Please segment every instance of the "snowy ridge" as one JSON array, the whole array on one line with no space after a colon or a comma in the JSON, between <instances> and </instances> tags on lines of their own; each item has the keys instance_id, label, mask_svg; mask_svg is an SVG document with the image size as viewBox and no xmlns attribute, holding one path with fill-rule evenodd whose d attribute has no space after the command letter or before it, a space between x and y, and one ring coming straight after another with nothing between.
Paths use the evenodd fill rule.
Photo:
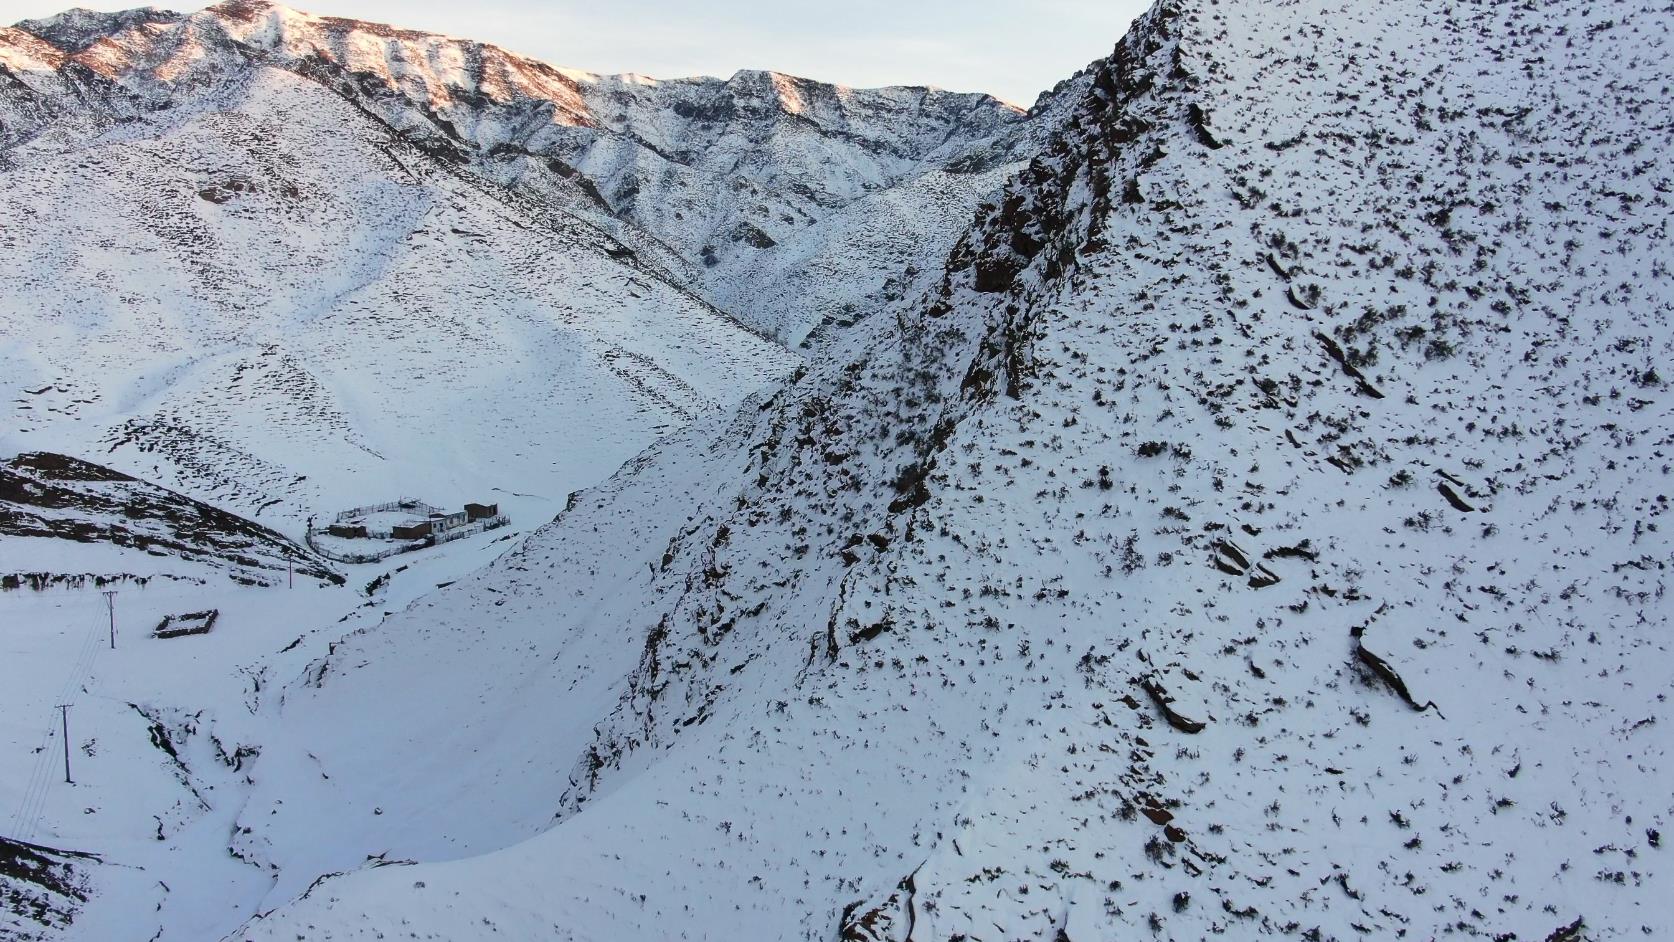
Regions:
<instances>
[{"instance_id":1,"label":"snowy ridge","mask_svg":"<svg viewBox=\"0 0 1674 942\"><path fill-rule=\"evenodd\" d=\"M82 146L87 136L146 115L152 120L216 90L257 64L283 68L314 79L437 156L468 164L511 189L563 194L559 205L609 228L643 254L673 253L687 278L747 320L777 326L795 340L831 312L821 307L788 311L751 303L757 292L732 287L757 268L758 255L781 242L820 241L820 221L861 198L955 163L1025 160L1037 126L1018 109L985 95L908 87L859 90L768 72L742 71L729 78L652 80L638 75L602 76L550 66L486 44L347 19L315 16L261 0L234 0L185 16L144 11L26 21L0 35L9 93L0 96L2 162L44 160ZM952 219L936 215L911 220L926 232L956 229ZM986 191L969 189L959 211Z\"/></svg>"},{"instance_id":2,"label":"snowy ridge","mask_svg":"<svg viewBox=\"0 0 1674 942\"><path fill-rule=\"evenodd\" d=\"M0 464L0 536L5 538L9 558L30 568L20 571L0 571L0 589L43 588L60 585L145 584L155 578L203 583L207 577L225 577L245 586L273 586L296 577L341 585L343 578L327 560L271 530L202 503L92 463L58 454L24 454Z\"/></svg>"}]
</instances>

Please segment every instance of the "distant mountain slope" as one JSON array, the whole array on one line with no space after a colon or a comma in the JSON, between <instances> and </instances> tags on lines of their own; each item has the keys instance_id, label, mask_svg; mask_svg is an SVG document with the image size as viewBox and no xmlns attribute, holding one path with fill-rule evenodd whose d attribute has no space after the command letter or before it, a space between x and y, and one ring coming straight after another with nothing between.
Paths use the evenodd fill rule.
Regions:
<instances>
[{"instance_id":1,"label":"distant mountain slope","mask_svg":"<svg viewBox=\"0 0 1674 942\"><path fill-rule=\"evenodd\" d=\"M789 384L644 455L499 564L346 641L288 691L236 848L279 869L278 883L240 939L377 938L418 930L445 937L914 939L1359 938L1639 939L1674 933L1662 892L1669 821L1667 530L1669 271L1670 22L1662 3L1240 4L1163 0L1089 76L1065 129L969 230L919 303L861 323ZM368 856L436 863L363 868Z\"/></svg>"},{"instance_id":2,"label":"distant mountain slope","mask_svg":"<svg viewBox=\"0 0 1674 942\"><path fill-rule=\"evenodd\" d=\"M925 287L976 205L1026 159L1075 94L1046 95L1030 116L987 96L917 88L854 90L766 72L666 81L561 70L484 44L238 0L193 13L76 11L0 29L0 244L19 274L0 286L0 375L11 448L107 455L114 465L296 531L309 513L411 492L441 500L476 499L483 482L552 499L601 478L660 434L781 374L797 359L777 348L846 325Z\"/></svg>"},{"instance_id":3,"label":"distant mountain slope","mask_svg":"<svg viewBox=\"0 0 1674 942\"><path fill-rule=\"evenodd\" d=\"M0 165L46 159L141 118L154 122L266 65L311 78L428 152L592 219L709 295L726 295L732 312L758 323L779 325L792 341L830 312L802 305L793 311L756 306L751 290L728 291L755 269L758 255L785 240L816 238L821 221L857 200L954 163L999 165L1027 158L1034 133L1020 110L984 95L915 88L856 90L773 73L744 71L727 80L700 78L657 81L640 76L600 76L546 65L485 44L346 19L313 16L260 0L233 0L190 15L145 11L101 15L84 11L18 24L0 34ZM955 220L936 213L916 221L927 235L955 228ZM957 208L961 217L980 193L971 189Z\"/></svg>"},{"instance_id":4,"label":"distant mountain slope","mask_svg":"<svg viewBox=\"0 0 1674 942\"><path fill-rule=\"evenodd\" d=\"M794 358L637 261L619 242L584 223L514 197L463 168L432 158L344 100L291 72L262 66L221 83L202 101L170 110L169 123L100 138L68 158L36 161L0 174L1 246L17 272L0 286L0 360L12 446L109 455L113 463L244 513L299 522L310 514L414 492L455 503L490 484L552 496L601 478L669 427L740 396L786 369Z\"/></svg>"},{"instance_id":5,"label":"distant mountain slope","mask_svg":"<svg viewBox=\"0 0 1674 942\"><path fill-rule=\"evenodd\" d=\"M201 582L221 575L243 585L270 586L295 578L340 584L344 581L327 560L273 531L202 503L92 463L62 455L33 452L0 463L0 536L6 539L8 569L0 570L0 589L137 583L142 586L156 578Z\"/></svg>"}]
</instances>

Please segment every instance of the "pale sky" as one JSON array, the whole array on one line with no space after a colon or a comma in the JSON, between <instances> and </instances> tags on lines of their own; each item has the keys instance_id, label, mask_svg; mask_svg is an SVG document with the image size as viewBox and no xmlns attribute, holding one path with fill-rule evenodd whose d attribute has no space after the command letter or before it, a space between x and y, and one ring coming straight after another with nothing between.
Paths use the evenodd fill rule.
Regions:
<instances>
[{"instance_id":1,"label":"pale sky","mask_svg":"<svg viewBox=\"0 0 1674 942\"><path fill-rule=\"evenodd\" d=\"M742 68L768 69L858 87L929 84L960 91L985 91L1026 107L1040 93L1095 59L1108 55L1134 16L1150 5L1149 0L857 0L841 3L646 0L285 0L286 4L313 13L365 19L485 41L558 65L603 73L634 72L664 78L702 74L728 76ZM131 0L0 0L0 23L47 15L75 5L110 10L147 5ZM203 0L155 5L188 11L201 7Z\"/></svg>"}]
</instances>

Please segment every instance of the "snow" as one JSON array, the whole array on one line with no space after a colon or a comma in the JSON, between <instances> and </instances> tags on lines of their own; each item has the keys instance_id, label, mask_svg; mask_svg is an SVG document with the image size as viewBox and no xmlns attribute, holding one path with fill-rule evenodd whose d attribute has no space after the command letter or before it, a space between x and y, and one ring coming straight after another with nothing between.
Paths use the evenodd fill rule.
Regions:
<instances>
[{"instance_id":1,"label":"snow","mask_svg":"<svg viewBox=\"0 0 1674 942\"><path fill-rule=\"evenodd\" d=\"M975 147L1026 150L1035 133L1018 109L990 97L922 88L850 89L769 72L743 70L727 79L700 77L655 81L639 75L599 76L560 69L481 43L295 11L273 3L236 0L200 11L171 26L111 19L98 47L77 54L73 60L108 75L114 83L105 98L87 102L65 89L44 113L13 103L7 134L28 142L21 153L62 154L67 128L118 129L123 120L196 98L255 61L326 76L369 116L435 146L476 148L481 169L501 182L553 176L547 157L582 170L606 213L583 191L566 191L566 208L609 230L646 256L670 252L713 294L733 285L761 248L736 237L746 226L777 240L807 236L831 210L942 167ZM26 56L39 42L21 29L0 46L0 54ZM731 312L753 324L782 318L773 308L742 304ZM20 74L50 88L64 79L40 64ZM925 218L921 229L945 230L945 219ZM24 24L48 36L61 32L40 23ZM987 191L965 193L969 205Z\"/></svg>"},{"instance_id":2,"label":"snow","mask_svg":"<svg viewBox=\"0 0 1674 942\"><path fill-rule=\"evenodd\" d=\"M9 592L0 596L0 688L5 691L0 751L28 759L0 780L0 808L8 809L6 836L60 847L97 847L105 862L97 870L98 903L79 914L72 928L79 939L127 938L136 932L136 914L157 909L169 932L182 938L216 938L236 929L272 882L261 870L224 853L203 860L204 846L223 844L238 815L254 760L234 769L227 760L242 744L261 745L240 728L275 687L282 686L345 632L376 620L503 553L522 534L501 530L380 564L344 567L352 577L341 588L299 580L295 587L248 588L233 586L206 570L201 586L154 582L142 588L121 586L115 599L116 649L110 650L106 598L94 591ZM150 633L164 615L218 608L215 630L206 635L156 640ZM56 703L70 702L73 786L62 782L62 742ZM148 726L161 721L182 754L178 765L153 744ZM394 574L370 600L360 587L386 571Z\"/></svg>"},{"instance_id":3,"label":"snow","mask_svg":"<svg viewBox=\"0 0 1674 942\"><path fill-rule=\"evenodd\" d=\"M482 431L483 460L418 432L505 420L535 382L518 375L497 394L486 369L408 385L380 363L439 360L367 308L290 301L258 313L317 333L268 357L177 339L154 358L51 355L117 319L88 300L5 352L33 384L79 388L48 366L90 360L114 378L99 397L42 392L29 441L73 441L74 416L179 409L251 461L168 462L201 493L285 496L283 519L413 492L451 507L493 480L557 485L509 511L524 540L485 534L423 554L363 595L391 564L354 568L344 588L155 587L134 601L160 612L221 608L217 631L94 659L87 722L99 739L83 785L51 790L30 834L130 865L92 868L99 890L63 937L99 938L121 919L167 938L1070 938L1560 938L1579 919L1592 940L1674 934L1660 842L1670 823L1667 497L1670 322L1668 17L1655 3L1241 4L1163 0L1106 59L1062 87L1015 138L984 125L928 163L845 154L826 165L813 199L788 185L830 141L747 135L695 139L703 159L760 158L745 183L833 224L830 240L777 235L765 258L732 249L714 266L822 311L753 322L788 341L811 336L804 364L734 322L697 257L712 220L677 226L675 184L612 216L529 210L580 233L507 280L522 228L497 226L494 252L470 250L495 214L488 177L549 208L571 182L516 177L519 155L469 184L415 154L394 169L361 152L352 165L425 176L351 197L326 173L299 178L314 194L410 210L447 251L392 250L385 299L432 291L433 337L466 346L462 297L517 325L484 286L581 265L625 279L564 278L549 302L587 307L587 317L539 321L620 339L614 362L660 391L661 425L620 431L610 371L574 376L596 419L571 438L525 418L545 447L573 441L596 477L517 454L512 430ZM39 743L102 598L53 592L4 597L7 755ZM326 389L270 432L242 432L231 375L286 377L287 355ZM571 164L614 200L628 171L679 162L602 134ZM396 483L333 470L335 441L403 455L414 474ZM23 213L39 191L73 201L27 154L2 191ZM288 73L254 76L334 120L360 119ZM181 262L168 297L246 299ZM189 226L235 246L191 258L259 259L233 218ZM182 746L184 771L159 757L129 701L150 710ZM697 131L647 103L643 137L659 149ZM302 299L318 298L301 264L248 277ZM583 343L556 349L530 330L529 359L584 369ZM943 226L1032 154L961 232ZM318 224L319 257L369 261ZM178 115L169 136L124 139L137 151L202 132ZM604 230L636 249L635 274L617 273ZM692 300L666 318L618 291ZM214 743L261 748L242 770L219 762ZM921 253L898 246L916 218L936 221ZM974 155L983 170L950 182L944 162ZM0 808L28 786L7 760ZM134 785L118 796L96 790L132 766Z\"/></svg>"},{"instance_id":4,"label":"snow","mask_svg":"<svg viewBox=\"0 0 1674 942\"><path fill-rule=\"evenodd\" d=\"M108 461L299 534L306 516L409 491L454 505L496 486L546 495L551 503L605 475L675 422L736 397L785 370L792 357L706 308L678 288L612 260L585 227L539 229L463 181L384 154L375 131L339 99L287 73L264 69L238 94L237 110L201 113L159 139L97 145L72 165L46 164L15 171L5 194L8 214L31 223L2 237L31 275L8 283L3 301L12 312L0 341L33 368L9 388L56 384L46 396L15 395L4 447L108 455ZM243 180L254 186L217 205L198 195L205 186Z\"/></svg>"}]
</instances>

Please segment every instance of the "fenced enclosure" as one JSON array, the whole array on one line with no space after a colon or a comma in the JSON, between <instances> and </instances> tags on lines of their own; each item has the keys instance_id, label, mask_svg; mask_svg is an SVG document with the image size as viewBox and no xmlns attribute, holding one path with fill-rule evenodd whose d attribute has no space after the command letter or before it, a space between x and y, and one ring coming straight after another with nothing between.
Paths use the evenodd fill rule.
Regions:
<instances>
[{"instance_id":1,"label":"fenced enclosure","mask_svg":"<svg viewBox=\"0 0 1674 942\"><path fill-rule=\"evenodd\" d=\"M309 526L305 540L310 549L334 561L356 564L379 562L400 554L440 545L508 525L510 517L498 513L498 505L467 503L464 510L451 512L414 498L399 498L391 501L354 507L336 513L329 525L323 527ZM406 513L412 518L407 524L367 521L370 516L393 513ZM387 543L383 545L354 546L322 545L321 536L342 542Z\"/></svg>"}]
</instances>

